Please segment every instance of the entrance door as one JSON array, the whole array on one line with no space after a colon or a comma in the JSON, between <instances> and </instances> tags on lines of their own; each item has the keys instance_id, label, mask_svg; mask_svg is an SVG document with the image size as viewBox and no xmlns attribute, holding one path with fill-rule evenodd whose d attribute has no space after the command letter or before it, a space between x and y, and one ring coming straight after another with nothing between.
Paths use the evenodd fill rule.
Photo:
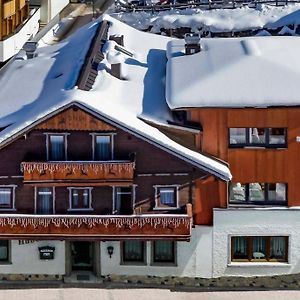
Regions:
<instances>
[{"instance_id":1,"label":"entrance door","mask_svg":"<svg viewBox=\"0 0 300 300\"><path fill-rule=\"evenodd\" d=\"M93 254L93 245L91 242L81 241L73 241L75 242L71 242L71 253L72 271L79 270L93 271L93 259L94 261Z\"/></svg>"}]
</instances>

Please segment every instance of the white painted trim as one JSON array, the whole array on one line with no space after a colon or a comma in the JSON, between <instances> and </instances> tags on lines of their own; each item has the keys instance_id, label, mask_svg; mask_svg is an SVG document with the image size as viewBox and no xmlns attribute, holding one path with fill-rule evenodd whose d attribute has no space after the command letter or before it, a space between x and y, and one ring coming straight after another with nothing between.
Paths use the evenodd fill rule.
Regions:
<instances>
[{"instance_id":1,"label":"white painted trim","mask_svg":"<svg viewBox=\"0 0 300 300\"><path fill-rule=\"evenodd\" d=\"M0 188L10 188L12 191L12 207L10 208L0 208L0 211L16 211L15 204L16 197L15 195L15 191L18 186L17 185L9 184L7 185L0 185Z\"/></svg>"},{"instance_id":2,"label":"white painted trim","mask_svg":"<svg viewBox=\"0 0 300 300\"><path fill-rule=\"evenodd\" d=\"M62 132L63 133L53 132L44 132L44 135L46 135L46 157L48 162L49 160L49 140L51 135L62 136L64 136L64 140L65 156L65 160L63 161L67 161L68 159L68 154L67 156L68 150L67 152L68 146L68 141L67 136L71 134L70 133Z\"/></svg>"},{"instance_id":3,"label":"white painted trim","mask_svg":"<svg viewBox=\"0 0 300 300\"><path fill-rule=\"evenodd\" d=\"M172 184L174 185L153 185L153 186L155 190L155 208L154 206L153 210L174 210L179 208L179 189L180 185L176 184ZM176 206L174 207L162 207L158 206L158 189L160 188L175 188L176 190Z\"/></svg>"},{"instance_id":4,"label":"white painted trim","mask_svg":"<svg viewBox=\"0 0 300 300\"><path fill-rule=\"evenodd\" d=\"M117 211L116 210L115 195L116 195L115 192L115 186L112 186L112 214L115 214Z\"/></svg>"},{"instance_id":5,"label":"white painted trim","mask_svg":"<svg viewBox=\"0 0 300 300\"><path fill-rule=\"evenodd\" d=\"M97 132L92 132L94 133L89 133L92 137L92 159L95 160L95 144L96 146L95 140L97 136L110 136L111 144L111 160L114 160L114 136L118 133L114 132L103 132L105 133Z\"/></svg>"},{"instance_id":6,"label":"white painted trim","mask_svg":"<svg viewBox=\"0 0 300 300\"><path fill-rule=\"evenodd\" d=\"M67 211L93 211L94 209L92 207L92 191L93 187L67 187L67 188L69 191L69 209L68 207ZM81 190L88 189L89 191L89 207L87 208L72 208L72 190L75 190L73 189Z\"/></svg>"},{"instance_id":7,"label":"white painted trim","mask_svg":"<svg viewBox=\"0 0 300 300\"><path fill-rule=\"evenodd\" d=\"M22 178L25 176L21 175L14 175L10 176L10 178Z\"/></svg>"}]
</instances>

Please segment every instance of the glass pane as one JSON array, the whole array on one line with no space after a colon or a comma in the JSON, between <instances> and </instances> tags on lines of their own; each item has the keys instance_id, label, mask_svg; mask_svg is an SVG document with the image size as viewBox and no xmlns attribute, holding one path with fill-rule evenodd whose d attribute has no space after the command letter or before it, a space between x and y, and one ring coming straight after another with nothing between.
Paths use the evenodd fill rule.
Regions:
<instances>
[{"instance_id":1,"label":"glass pane","mask_svg":"<svg viewBox=\"0 0 300 300\"><path fill-rule=\"evenodd\" d=\"M89 206L89 191L88 189L84 189L83 192L83 206L84 208L88 208Z\"/></svg>"},{"instance_id":2,"label":"glass pane","mask_svg":"<svg viewBox=\"0 0 300 300\"><path fill-rule=\"evenodd\" d=\"M236 183L232 183L230 187L230 201L246 201L245 190L246 190L245 185L246 184Z\"/></svg>"},{"instance_id":3,"label":"glass pane","mask_svg":"<svg viewBox=\"0 0 300 300\"><path fill-rule=\"evenodd\" d=\"M170 262L174 263L175 261L175 255L174 250L175 250L173 241L155 241L154 244L154 254L153 261L156 262Z\"/></svg>"},{"instance_id":4,"label":"glass pane","mask_svg":"<svg viewBox=\"0 0 300 300\"><path fill-rule=\"evenodd\" d=\"M126 261L135 262L143 262L144 260L144 243L141 241L125 241L123 245L123 259L126 263Z\"/></svg>"},{"instance_id":5,"label":"glass pane","mask_svg":"<svg viewBox=\"0 0 300 300\"><path fill-rule=\"evenodd\" d=\"M233 248L232 250L233 254L233 259L248 259L247 242L247 238L245 237L233 237L233 244L232 242Z\"/></svg>"},{"instance_id":6,"label":"glass pane","mask_svg":"<svg viewBox=\"0 0 300 300\"><path fill-rule=\"evenodd\" d=\"M72 190L72 208L78 208L79 204L79 197L78 190Z\"/></svg>"},{"instance_id":7,"label":"glass pane","mask_svg":"<svg viewBox=\"0 0 300 300\"><path fill-rule=\"evenodd\" d=\"M37 195L37 213L40 214L52 214L53 212L53 206L52 192L52 188L38 188Z\"/></svg>"},{"instance_id":8,"label":"glass pane","mask_svg":"<svg viewBox=\"0 0 300 300\"><path fill-rule=\"evenodd\" d=\"M160 205L174 207L176 207L175 194L175 190L172 188L160 188L159 191L160 201Z\"/></svg>"},{"instance_id":9,"label":"glass pane","mask_svg":"<svg viewBox=\"0 0 300 300\"><path fill-rule=\"evenodd\" d=\"M286 142L286 129L284 128L269 128L269 143L272 144L279 144L284 145Z\"/></svg>"},{"instance_id":10,"label":"glass pane","mask_svg":"<svg viewBox=\"0 0 300 300\"><path fill-rule=\"evenodd\" d=\"M246 128L230 128L229 131L229 135L230 135L229 139L229 143L234 145L235 144L245 144L246 142Z\"/></svg>"},{"instance_id":11,"label":"glass pane","mask_svg":"<svg viewBox=\"0 0 300 300\"><path fill-rule=\"evenodd\" d=\"M9 207L11 206L11 189L9 188L0 188L0 206Z\"/></svg>"},{"instance_id":12,"label":"glass pane","mask_svg":"<svg viewBox=\"0 0 300 300\"><path fill-rule=\"evenodd\" d=\"M279 259L286 260L286 238L284 237L271 237L271 241L270 242L271 246L270 253L270 258L273 259Z\"/></svg>"},{"instance_id":13,"label":"glass pane","mask_svg":"<svg viewBox=\"0 0 300 300\"><path fill-rule=\"evenodd\" d=\"M249 201L265 201L265 184L263 183L250 183L249 186Z\"/></svg>"},{"instance_id":14,"label":"glass pane","mask_svg":"<svg viewBox=\"0 0 300 300\"><path fill-rule=\"evenodd\" d=\"M64 136L62 135L50 135L50 139L49 160L58 161L66 160L65 159L65 153Z\"/></svg>"},{"instance_id":15,"label":"glass pane","mask_svg":"<svg viewBox=\"0 0 300 300\"><path fill-rule=\"evenodd\" d=\"M252 251L253 249L252 258L255 259L265 259L266 257L266 237L253 237L252 244Z\"/></svg>"},{"instance_id":16,"label":"glass pane","mask_svg":"<svg viewBox=\"0 0 300 300\"><path fill-rule=\"evenodd\" d=\"M8 261L8 241L6 240L1 240L0 243L0 261Z\"/></svg>"},{"instance_id":17,"label":"glass pane","mask_svg":"<svg viewBox=\"0 0 300 300\"><path fill-rule=\"evenodd\" d=\"M265 135L266 137L266 132L265 128L250 128L250 133L249 137L250 141L249 142L253 144L265 144L266 140Z\"/></svg>"},{"instance_id":18,"label":"glass pane","mask_svg":"<svg viewBox=\"0 0 300 300\"><path fill-rule=\"evenodd\" d=\"M111 137L109 136L96 136L95 155L95 160L109 160L112 158L111 155Z\"/></svg>"},{"instance_id":19,"label":"glass pane","mask_svg":"<svg viewBox=\"0 0 300 300\"><path fill-rule=\"evenodd\" d=\"M271 201L286 201L286 184L284 183L271 183L269 184L268 185L268 200Z\"/></svg>"}]
</instances>

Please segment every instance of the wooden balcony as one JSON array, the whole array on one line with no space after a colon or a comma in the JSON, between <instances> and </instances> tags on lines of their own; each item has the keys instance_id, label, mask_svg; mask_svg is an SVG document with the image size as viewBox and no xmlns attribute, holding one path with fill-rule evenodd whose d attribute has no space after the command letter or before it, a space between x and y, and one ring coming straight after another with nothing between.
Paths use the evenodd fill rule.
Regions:
<instances>
[{"instance_id":1,"label":"wooden balcony","mask_svg":"<svg viewBox=\"0 0 300 300\"><path fill-rule=\"evenodd\" d=\"M15 14L16 14L16 12L15 1L13 0L10 1L3 4L3 18L7 18Z\"/></svg>"},{"instance_id":2,"label":"wooden balcony","mask_svg":"<svg viewBox=\"0 0 300 300\"><path fill-rule=\"evenodd\" d=\"M48 183L55 183L55 185L67 186L71 183L76 185L76 183L81 185L93 183L93 185L102 185L108 182L132 182L134 175L135 163L128 161L111 161L99 162L95 161L89 162L64 161L60 162L21 162L21 170L24 175L24 183L34 184L39 183L45 184Z\"/></svg>"},{"instance_id":3,"label":"wooden balcony","mask_svg":"<svg viewBox=\"0 0 300 300\"><path fill-rule=\"evenodd\" d=\"M85 240L114 240L137 239L141 240L160 239L189 240L191 235L192 218L189 214L181 215L142 215L122 216L110 215L112 216L94 215L87 215L85 216L79 215L10 215L0 215L0 237L3 239L11 238L16 239L34 239Z\"/></svg>"}]
</instances>

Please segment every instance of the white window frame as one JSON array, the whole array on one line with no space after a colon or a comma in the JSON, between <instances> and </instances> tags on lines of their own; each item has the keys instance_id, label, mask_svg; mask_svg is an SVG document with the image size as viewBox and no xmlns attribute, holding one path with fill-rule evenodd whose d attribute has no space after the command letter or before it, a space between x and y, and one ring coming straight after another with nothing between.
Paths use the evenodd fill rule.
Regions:
<instances>
[{"instance_id":1,"label":"white window frame","mask_svg":"<svg viewBox=\"0 0 300 300\"><path fill-rule=\"evenodd\" d=\"M16 197L15 196L15 190L17 187L17 185L12 185L12 184L10 185L0 185L0 188L7 188L11 189L12 193L12 204L11 208L1 208L0 206L0 211L16 211L15 204Z\"/></svg>"},{"instance_id":2,"label":"white window frame","mask_svg":"<svg viewBox=\"0 0 300 300\"><path fill-rule=\"evenodd\" d=\"M155 190L155 207L152 209L155 210L175 210L179 208L179 189L180 185L176 185L178 184L174 185L155 185L153 186ZM159 192L158 192L160 188L170 188L174 189L175 187L176 195L175 193L176 201L176 205L173 207L162 207L158 205Z\"/></svg>"},{"instance_id":3,"label":"white window frame","mask_svg":"<svg viewBox=\"0 0 300 300\"><path fill-rule=\"evenodd\" d=\"M93 187L70 187L66 188L69 190L69 209L68 207L67 211L93 211L94 209L92 207L92 193ZM73 208L72 205L72 190L75 190L73 189L81 190L88 189L89 191L89 207L87 208Z\"/></svg>"},{"instance_id":4,"label":"white window frame","mask_svg":"<svg viewBox=\"0 0 300 300\"><path fill-rule=\"evenodd\" d=\"M92 138L92 160L95 161L95 147L96 143L95 140L97 136L110 136L111 142L111 159L109 160L114 160L114 136L117 134L112 132L107 133L95 132L94 133L90 133L90 134Z\"/></svg>"},{"instance_id":5,"label":"white window frame","mask_svg":"<svg viewBox=\"0 0 300 300\"><path fill-rule=\"evenodd\" d=\"M70 133L65 133L51 132L48 132L44 133L46 136L46 157L48 162L49 160L49 153L50 147L49 149L50 143L50 137L51 135L56 136L64 136L64 140L65 156L65 161L69 160L68 159L67 153L68 145L68 138L67 138Z\"/></svg>"},{"instance_id":6,"label":"white window frame","mask_svg":"<svg viewBox=\"0 0 300 300\"><path fill-rule=\"evenodd\" d=\"M112 214L116 214L117 213L116 204L116 195L119 194L130 194L128 193L117 192L116 189L119 188L129 188L131 187L132 206L132 208L133 212L134 211L136 200L136 186L138 186L134 184L130 186L112 186L112 204L113 202L112 209Z\"/></svg>"},{"instance_id":7,"label":"white window frame","mask_svg":"<svg viewBox=\"0 0 300 300\"><path fill-rule=\"evenodd\" d=\"M50 186L35 186L34 189L34 213L37 214L37 196L38 196L37 194L38 188L43 188L48 187ZM53 212L51 213L55 214L55 196L56 198L55 192L55 188L53 185L52 189L53 201L52 208L53 206Z\"/></svg>"}]
</instances>

